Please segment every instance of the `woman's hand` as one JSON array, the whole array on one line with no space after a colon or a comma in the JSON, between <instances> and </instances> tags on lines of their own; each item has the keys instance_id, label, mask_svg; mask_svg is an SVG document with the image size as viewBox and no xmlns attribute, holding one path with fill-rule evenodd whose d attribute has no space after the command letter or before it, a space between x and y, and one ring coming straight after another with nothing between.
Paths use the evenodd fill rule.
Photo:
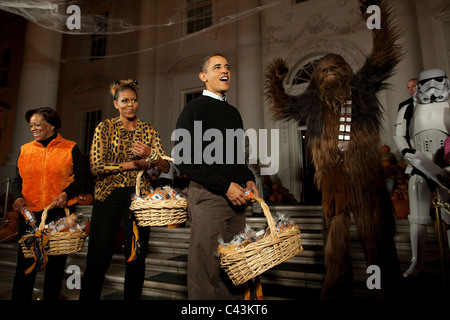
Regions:
<instances>
[{"instance_id":1,"label":"woman's hand","mask_svg":"<svg viewBox=\"0 0 450 320\"><path fill-rule=\"evenodd\" d=\"M18 198L14 201L13 205L13 209L17 211L22 212L24 207L26 206L24 198Z\"/></svg>"},{"instance_id":2,"label":"woman's hand","mask_svg":"<svg viewBox=\"0 0 450 320\"><path fill-rule=\"evenodd\" d=\"M143 158L147 158L151 153L151 149L153 149L149 146L140 141L136 141L133 147L132 151L134 155Z\"/></svg>"},{"instance_id":3,"label":"woman's hand","mask_svg":"<svg viewBox=\"0 0 450 320\"><path fill-rule=\"evenodd\" d=\"M52 202L56 202L54 208L63 208L67 206L67 203L68 197L66 192L63 192L55 198Z\"/></svg>"},{"instance_id":4,"label":"woman's hand","mask_svg":"<svg viewBox=\"0 0 450 320\"><path fill-rule=\"evenodd\" d=\"M138 160L133 160L133 162L132 162L137 169L142 170L147 170L153 167L155 165L145 159L140 159Z\"/></svg>"},{"instance_id":5,"label":"woman's hand","mask_svg":"<svg viewBox=\"0 0 450 320\"><path fill-rule=\"evenodd\" d=\"M163 172L165 173L169 172L170 166L169 162L161 158L160 157L156 163L157 168L159 172Z\"/></svg>"}]
</instances>

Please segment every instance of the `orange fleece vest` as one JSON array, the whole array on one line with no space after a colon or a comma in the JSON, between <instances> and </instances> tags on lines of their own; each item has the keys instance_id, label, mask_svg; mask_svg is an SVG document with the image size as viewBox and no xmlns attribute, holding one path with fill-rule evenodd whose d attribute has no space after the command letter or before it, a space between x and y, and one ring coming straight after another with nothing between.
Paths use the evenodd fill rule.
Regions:
<instances>
[{"instance_id":1,"label":"orange fleece vest","mask_svg":"<svg viewBox=\"0 0 450 320\"><path fill-rule=\"evenodd\" d=\"M72 150L76 143L65 139L58 134L56 138L51 141L45 149L40 142L33 141L22 146L19 158L17 164L22 181L22 194L29 210L36 211L42 210L68 186L74 181ZM74 205L77 201L77 197L69 199L67 205Z\"/></svg>"}]
</instances>

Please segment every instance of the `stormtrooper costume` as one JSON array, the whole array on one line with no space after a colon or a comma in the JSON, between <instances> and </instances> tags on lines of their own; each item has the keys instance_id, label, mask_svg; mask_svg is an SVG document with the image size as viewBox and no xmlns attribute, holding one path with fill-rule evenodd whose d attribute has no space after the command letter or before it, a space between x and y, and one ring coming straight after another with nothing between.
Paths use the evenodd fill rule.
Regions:
<instances>
[{"instance_id":1,"label":"stormtrooper costume","mask_svg":"<svg viewBox=\"0 0 450 320\"><path fill-rule=\"evenodd\" d=\"M411 266L403 273L404 277L417 277L423 270L424 261L423 256L426 240L427 226L431 221L430 211L433 193L435 189L442 203L450 201L450 181L448 172L435 164L441 159L437 159L438 150L442 151L446 139L450 134L450 107L449 102L450 90L448 78L443 70L437 69L430 69L420 73L418 80L418 86L416 94L416 102L407 105L400 109L396 120L394 139L399 149L409 164L407 171L410 176L408 190L410 213L408 217L410 225L410 237L412 252ZM442 219L450 225L450 216L447 211L441 210ZM450 229L447 233L450 247ZM443 157L443 153L438 157Z\"/></svg>"}]
</instances>

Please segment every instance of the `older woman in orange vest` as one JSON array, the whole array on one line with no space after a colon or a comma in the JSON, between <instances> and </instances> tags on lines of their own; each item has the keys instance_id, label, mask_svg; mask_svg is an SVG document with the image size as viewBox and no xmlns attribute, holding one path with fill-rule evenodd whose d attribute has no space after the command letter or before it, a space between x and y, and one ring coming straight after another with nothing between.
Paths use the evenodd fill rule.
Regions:
<instances>
[{"instance_id":1,"label":"older woman in orange vest","mask_svg":"<svg viewBox=\"0 0 450 320\"><path fill-rule=\"evenodd\" d=\"M39 108L30 110L25 113L25 119L30 125L30 129L35 141L25 144L21 147L17 162L16 175L12 184L12 191L14 200L13 209L23 212L25 208L33 212L39 224L43 209L52 203L56 202L55 208L48 211L47 222L66 215L63 208L68 207L69 211L74 212L78 196L87 183L87 173L81 153L75 142L62 138L58 131L61 127L61 121L56 111L50 108ZM36 267L31 273L25 274L25 272L35 261L31 258L24 258L22 250L19 245L18 260L12 293L12 300L31 300L36 276ZM48 262L45 269L44 300L59 300L67 255L48 256ZM27 227L23 220L19 224L19 236L24 235Z\"/></svg>"}]
</instances>

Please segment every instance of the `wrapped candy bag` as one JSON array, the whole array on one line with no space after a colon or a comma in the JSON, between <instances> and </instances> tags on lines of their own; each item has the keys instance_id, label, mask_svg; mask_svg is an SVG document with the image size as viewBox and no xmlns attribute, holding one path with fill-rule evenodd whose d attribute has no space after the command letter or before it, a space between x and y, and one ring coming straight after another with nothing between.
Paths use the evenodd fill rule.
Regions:
<instances>
[{"instance_id":1,"label":"wrapped candy bag","mask_svg":"<svg viewBox=\"0 0 450 320\"><path fill-rule=\"evenodd\" d=\"M146 200L145 197L137 196L137 195L133 193L131 196L131 200L134 201L144 201Z\"/></svg>"},{"instance_id":2,"label":"wrapped candy bag","mask_svg":"<svg viewBox=\"0 0 450 320\"><path fill-rule=\"evenodd\" d=\"M146 201L169 200L186 200L187 198L187 189L183 190L181 190L175 189L169 186L165 186L163 187L159 187L151 192L146 196L137 196L136 194L132 194L131 199L133 201Z\"/></svg>"},{"instance_id":3,"label":"wrapped candy bag","mask_svg":"<svg viewBox=\"0 0 450 320\"><path fill-rule=\"evenodd\" d=\"M219 243L218 253L225 255L236 251L244 247L250 243L256 241L256 238L254 232L250 226L246 225L244 231L234 236L230 242L226 243L221 235L218 240Z\"/></svg>"},{"instance_id":4,"label":"wrapped candy bag","mask_svg":"<svg viewBox=\"0 0 450 320\"><path fill-rule=\"evenodd\" d=\"M146 198L146 200L151 200L153 201L160 200L164 199L165 195L163 190L161 188L157 188L154 192L148 194Z\"/></svg>"},{"instance_id":5,"label":"wrapped candy bag","mask_svg":"<svg viewBox=\"0 0 450 320\"><path fill-rule=\"evenodd\" d=\"M277 232L279 232L284 229L294 225L294 223L292 219L286 215L284 214L279 213L274 221L275 221L276 228Z\"/></svg>"},{"instance_id":6,"label":"wrapped candy bag","mask_svg":"<svg viewBox=\"0 0 450 320\"><path fill-rule=\"evenodd\" d=\"M73 213L68 216L58 219L49 223L46 228L52 233L63 232L63 231L76 232L83 231L85 226L85 222L83 220L82 214L74 213Z\"/></svg>"},{"instance_id":7,"label":"wrapped candy bag","mask_svg":"<svg viewBox=\"0 0 450 320\"><path fill-rule=\"evenodd\" d=\"M270 230L267 225L258 229L253 229L247 224L244 231L234 236L232 240L228 243L224 242L223 238L220 236L218 240L219 243L218 248L218 254L225 255L235 252L251 243L262 239L270 234ZM285 214L278 213L274 220L277 232L279 232L284 229L293 226L294 224L293 220Z\"/></svg>"}]
</instances>

